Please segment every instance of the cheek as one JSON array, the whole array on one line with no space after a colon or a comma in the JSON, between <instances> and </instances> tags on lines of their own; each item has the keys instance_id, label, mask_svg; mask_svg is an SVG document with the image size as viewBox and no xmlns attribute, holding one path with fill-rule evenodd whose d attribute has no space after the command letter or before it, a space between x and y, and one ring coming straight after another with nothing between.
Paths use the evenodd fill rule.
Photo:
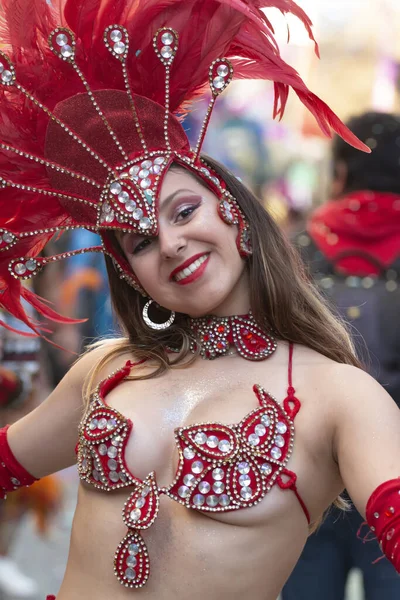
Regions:
<instances>
[{"instance_id":1,"label":"cheek","mask_svg":"<svg viewBox=\"0 0 400 600\"><path fill-rule=\"evenodd\" d=\"M129 262L133 272L143 288L149 295L151 290L155 283L154 276L155 271L156 273L156 257L154 252L149 252L137 258L130 257Z\"/></svg>"}]
</instances>

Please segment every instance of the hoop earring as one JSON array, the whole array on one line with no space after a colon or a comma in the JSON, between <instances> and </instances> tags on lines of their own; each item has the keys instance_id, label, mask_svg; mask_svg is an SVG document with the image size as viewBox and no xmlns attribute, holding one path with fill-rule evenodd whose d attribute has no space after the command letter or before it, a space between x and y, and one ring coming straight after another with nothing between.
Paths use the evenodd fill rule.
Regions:
<instances>
[{"instance_id":1,"label":"hoop earring","mask_svg":"<svg viewBox=\"0 0 400 600\"><path fill-rule=\"evenodd\" d=\"M171 315L169 319L164 323L155 323L150 319L148 314L150 306L154 303L154 300L149 300L144 307L142 315L145 323L150 329L157 330L165 330L169 328L174 322L176 315L174 311L171 311Z\"/></svg>"}]
</instances>

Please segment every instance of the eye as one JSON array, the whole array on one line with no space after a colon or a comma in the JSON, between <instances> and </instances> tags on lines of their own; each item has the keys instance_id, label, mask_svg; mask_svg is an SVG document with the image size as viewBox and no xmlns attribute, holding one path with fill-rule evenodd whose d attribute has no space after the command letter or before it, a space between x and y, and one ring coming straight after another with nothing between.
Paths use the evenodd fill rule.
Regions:
<instances>
[{"instance_id":1,"label":"eye","mask_svg":"<svg viewBox=\"0 0 400 600\"><path fill-rule=\"evenodd\" d=\"M132 254L135 255L139 253L144 249L151 244L152 240L150 238L146 238L143 240L133 249Z\"/></svg>"},{"instance_id":2,"label":"eye","mask_svg":"<svg viewBox=\"0 0 400 600\"><path fill-rule=\"evenodd\" d=\"M201 202L198 203L198 204L187 207L178 212L176 219L176 221L184 220L185 219L191 216L197 209L200 206Z\"/></svg>"}]
</instances>

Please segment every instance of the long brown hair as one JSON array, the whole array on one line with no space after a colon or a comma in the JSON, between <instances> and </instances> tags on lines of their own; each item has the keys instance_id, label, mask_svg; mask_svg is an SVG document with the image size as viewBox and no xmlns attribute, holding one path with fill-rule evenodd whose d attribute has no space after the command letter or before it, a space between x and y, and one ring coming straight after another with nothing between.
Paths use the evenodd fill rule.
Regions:
<instances>
[{"instance_id":1,"label":"long brown hair","mask_svg":"<svg viewBox=\"0 0 400 600\"><path fill-rule=\"evenodd\" d=\"M344 324L333 313L310 279L297 252L288 241L273 219L250 190L222 165L209 157L203 157L204 162L222 178L242 209L250 225L254 253L247 261L250 283L250 307L257 322L273 332L277 339L304 345L338 362L360 366L349 334ZM112 304L125 337L115 341L90 376L85 387L86 392L90 393L94 378L102 367L113 358L124 353L131 353L137 359L151 359L156 368L147 378L159 376L169 368L178 368L189 355L190 341L186 315L177 313L174 325L166 331L151 330L143 323L142 312L146 299L120 278L110 258L106 257ZM160 322L165 321L170 313L160 310ZM167 350L172 347L182 349L178 356ZM114 243L119 247L116 238Z\"/></svg>"}]
</instances>

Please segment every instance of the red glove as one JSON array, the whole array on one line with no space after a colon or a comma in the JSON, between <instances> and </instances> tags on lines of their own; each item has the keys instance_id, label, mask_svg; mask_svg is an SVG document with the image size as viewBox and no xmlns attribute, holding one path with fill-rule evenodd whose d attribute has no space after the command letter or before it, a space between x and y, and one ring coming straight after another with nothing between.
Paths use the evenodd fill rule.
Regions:
<instances>
[{"instance_id":1,"label":"red glove","mask_svg":"<svg viewBox=\"0 0 400 600\"><path fill-rule=\"evenodd\" d=\"M375 533L383 552L392 563L400 574L400 477L386 482L380 485L372 494L367 504L366 513L367 522L371 529Z\"/></svg>"},{"instance_id":2,"label":"red glove","mask_svg":"<svg viewBox=\"0 0 400 600\"><path fill-rule=\"evenodd\" d=\"M8 425L0 430L0 499L5 499L7 492L16 490L23 486L28 486L33 484L37 479L28 473L21 464L17 461L10 448L7 438Z\"/></svg>"}]
</instances>

